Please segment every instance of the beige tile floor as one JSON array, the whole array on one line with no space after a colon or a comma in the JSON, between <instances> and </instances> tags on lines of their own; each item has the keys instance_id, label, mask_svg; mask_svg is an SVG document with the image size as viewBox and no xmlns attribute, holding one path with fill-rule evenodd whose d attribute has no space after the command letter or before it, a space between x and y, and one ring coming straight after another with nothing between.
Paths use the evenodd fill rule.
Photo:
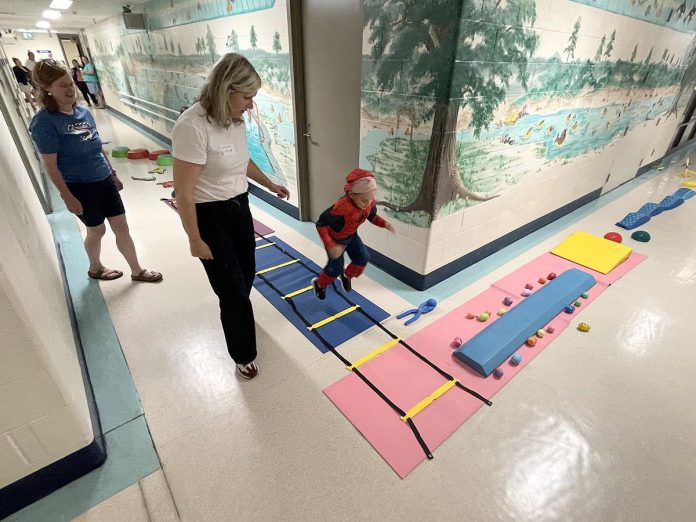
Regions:
<instances>
[{"instance_id":1,"label":"beige tile floor","mask_svg":"<svg viewBox=\"0 0 696 522\"><path fill-rule=\"evenodd\" d=\"M130 181L130 176L148 170L124 159L117 166L124 177L127 214L144 266L164 272L162 285L132 285L126 278L101 285L130 368L163 466L156 499L147 503L144 484L137 484L84 514L82 520L174 520L177 509L182 521L313 520L477 520L683 521L696 519L696 413L692 314L696 297L696 199L658 217L643 227L654 236L650 244L629 243L650 257L581 314L593 327L588 335L569 328L523 372L494 397L494 407L481 410L438 449L432 462L425 462L402 481L323 395L321 390L346 374L334 356L321 354L256 291L252 296L257 319L260 376L252 382L240 382L225 351L215 298L197 261L191 258L177 216L158 200L169 192L151 182ZM487 287L493 281L555 245L570 232L580 229L600 235L615 228L611 224L648 201L657 201L680 186L674 169L661 173L446 300L433 312L408 329L392 318L386 324L397 333L412 334ZM154 147L147 139L104 112L96 112L100 134L115 144ZM320 264L324 257L320 247L258 209L255 216L273 228L287 242ZM389 289L363 278L358 289L394 315L408 306ZM370 330L340 348L349 359L365 354L383 339ZM108 235L102 253L106 266L125 267Z\"/></svg>"}]
</instances>

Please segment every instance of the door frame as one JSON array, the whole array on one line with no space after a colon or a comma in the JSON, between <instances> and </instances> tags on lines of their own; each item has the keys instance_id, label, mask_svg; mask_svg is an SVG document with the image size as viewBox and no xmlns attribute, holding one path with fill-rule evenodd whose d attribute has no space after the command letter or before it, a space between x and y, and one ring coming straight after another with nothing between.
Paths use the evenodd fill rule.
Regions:
<instances>
[{"instance_id":1,"label":"door frame","mask_svg":"<svg viewBox=\"0 0 696 522\"><path fill-rule=\"evenodd\" d=\"M289 36L289 50L293 99L294 122L296 138L295 142L299 217L300 221L310 221L310 197L308 149L307 140L309 134L307 129L305 75L305 68L303 46L302 13L302 0L288 0L287 9Z\"/></svg>"}]
</instances>

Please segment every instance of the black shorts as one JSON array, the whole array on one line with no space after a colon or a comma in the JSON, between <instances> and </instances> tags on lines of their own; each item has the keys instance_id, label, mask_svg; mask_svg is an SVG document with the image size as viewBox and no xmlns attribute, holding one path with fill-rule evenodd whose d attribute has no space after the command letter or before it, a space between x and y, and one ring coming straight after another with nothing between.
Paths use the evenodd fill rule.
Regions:
<instances>
[{"instance_id":1,"label":"black shorts","mask_svg":"<svg viewBox=\"0 0 696 522\"><path fill-rule=\"evenodd\" d=\"M96 182L84 183L67 182L66 184L71 193L79 200L83 207L83 214L77 217L88 227L94 227L103 224L105 219L125 214L123 203L114 182L112 177L110 176L104 180Z\"/></svg>"}]
</instances>

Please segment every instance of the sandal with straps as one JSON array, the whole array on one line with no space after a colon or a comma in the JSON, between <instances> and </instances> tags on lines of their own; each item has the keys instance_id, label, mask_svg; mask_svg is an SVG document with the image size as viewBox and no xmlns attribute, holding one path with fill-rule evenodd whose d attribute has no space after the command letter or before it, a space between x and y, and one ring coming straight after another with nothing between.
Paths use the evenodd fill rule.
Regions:
<instances>
[{"instance_id":1,"label":"sandal with straps","mask_svg":"<svg viewBox=\"0 0 696 522\"><path fill-rule=\"evenodd\" d=\"M141 282L149 282L153 283L162 281L163 277L161 273L152 271L150 271L148 276L148 269L144 269L136 275L131 275L132 281Z\"/></svg>"},{"instance_id":2,"label":"sandal with straps","mask_svg":"<svg viewBox=\"0 0 696 522\"><path fill-rule=\"evenodd\" d=\"M102 266L101 268L96 271L88 271L88 276L93 279L102 280L108 281L117 279L123 276L123 272L116 270L107 268Z\"/></svg>"}]
</instances>

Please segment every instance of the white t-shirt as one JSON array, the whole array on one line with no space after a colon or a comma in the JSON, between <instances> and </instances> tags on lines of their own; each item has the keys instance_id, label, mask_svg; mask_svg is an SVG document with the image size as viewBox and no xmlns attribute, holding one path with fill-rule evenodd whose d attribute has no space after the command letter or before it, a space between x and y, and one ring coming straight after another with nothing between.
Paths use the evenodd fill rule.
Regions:
<instances>
[{"instance_id":1,"label":"white t-shirt","mask_svg":"<svg viewBox=\"0 0 696 522\"><path fill-rule=\"evenodd\" d=\"M36 64L37 63L28 59L27 59L24 64L24 65L30 72L33 71L34 68Z\"/></svg>"},{"instance_id":2,"label":"white t-shirt","mask_svg":"<svg viewBox=\"0 0 696 522\"><path fill-rule=\"evenodd\" d=\"M180 160L204 166L194 187L193 195L196 203L227 200L248 191L248 181L246 175L250 158L246 137L245 124L233 124L228 128L219 127L207 119L205 112L197 101L179 117L174 127L172 136L173 156Z\"/></svg>"}]
</instances>

